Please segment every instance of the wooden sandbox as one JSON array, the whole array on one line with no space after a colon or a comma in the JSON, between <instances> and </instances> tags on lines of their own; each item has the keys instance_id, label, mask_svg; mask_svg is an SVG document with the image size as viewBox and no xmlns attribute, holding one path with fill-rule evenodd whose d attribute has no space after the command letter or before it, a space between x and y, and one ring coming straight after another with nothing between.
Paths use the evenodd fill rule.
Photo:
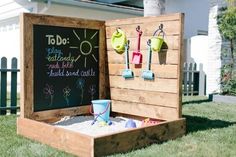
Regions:
<instances>
[{"instance_id":1,"label":"wooden sandbox","mask_svg":"<svg viewBox=\"0 0 236 157\"><path fill-rule=\"evenodd\" d=\"M178 13L153 17L143 17L127 19L100 21L89 20L74 18L42 15L28 14L22 14L21 20L21 114L17 121L17 133L24 136L70 153L83 157L101 156L138 149L153 143L158 143L179 137L185 134L186 127L185 120L182 116L181 106L182 100L181 85L182 75L183 21L184 15ZM106 135L93 137L50 125L51 122L54 122L65 116L73 116L89 114L89 109L91 98L107 98L112 100L111 115L120 115L136 119L152 118L164 121L157 124L140 127ZM126 32L127 38L131 41L130 50L130 59L132 54L136 49L137 42L136 38L137 34L135 30L138 24L141 28L143 32L141 43L141 51L143 55L143 64L138 67L131 65L135 77L132 79L124 79L121 75L122 71L125 67L125 56L116 53L111 46L111 37L113 32L119 27ZM151 38L153 33L162 22L164 27L166 47L160 53L156 52L152 52L152 62L151 69L155 74L155 80L144 80L141 76L141 70L145 68L147 50L146 45L146 41ZM73 63L62 67L61 61L56 57L57 65L50 56L53 53L68 57L63 59ZM89 53L82 48L84 43L91 45ZM91 94L90 87L96 91L89 98L87 93ZM80 81L75 84L78 88L73 87L72 81ZM81 85L82 74L86 83ZM79 50L83 52L81 56ZM76 96L76 92L81 94ZM78 41L79 46L75 45ZM85 92L82 93L82 87ZM70 72L77 69L78 71ZM58 73L54 73L56 69Z\"/></svg>"}]
</instances>

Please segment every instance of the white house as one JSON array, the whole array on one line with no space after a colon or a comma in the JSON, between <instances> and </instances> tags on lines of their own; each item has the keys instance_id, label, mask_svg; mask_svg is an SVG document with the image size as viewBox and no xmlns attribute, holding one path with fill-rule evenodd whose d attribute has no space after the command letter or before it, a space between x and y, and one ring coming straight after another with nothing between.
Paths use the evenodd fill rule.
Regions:
<instances>
[{"instance_id":1,"label":"white house","mask_svg":"<svg viewBox=\"0 0 236 157\"><path fill-rule=\"evenodd\" d=\"M5 56L9 58L14 57L19 58L20 41L19 40L19 14L23 12L29 12L54 15L66 16L93 19L98 19L102 20L134 17L139 16L143 16L143 0L101 0L91 1L69 0L48 0L44 1L36 0L0 0L0 40L1 44L0 49L0 57ZM217 16L218 8L225 5L224 0L161 0L164 4L164 13L168 13L181 12L185 13L184 35L186 48L185 59L187 61L193 61L203 64L203 70L207 76L207 94L217 91L219 91L219 84L218 80L220 75L220 69L221 64L220 61L221 39L217 29L215 16ZM144 0L147 1L159 1L157 0Z\"/></svg>"},{"instance_id":2,"label":"white house","mask_svg":"<svg viewBox=\"0 0 236 157\"><path fill-rule=\"evenodd\" d=\"M19 19L19 15L23 12L28 12L44 14L63 16L84 18L89 19L98 19L102 20L111 19L126 18L138 16L143 16L143 10L141 9L130 7L119 7L115 5L106 6L102 3L86 2L71 0L48 0L47 2L41 1L19 0L0 0L0 44L1 42L0 51L0 58L4 56L8 58L8 67L10 67L10 58L15 57L20 58L20 40ZM20 81L20 77L18 77L18 86ZM19 68L19 61L18 66Z\"/></svg>"},{"instance_id":3,"label":"white house","mask_svg":"<svg viewBox=\"0 0 236 157\"><path fill-rule=\"evenodd\" d=\"M81 2L72 0L48 0L48 2L41 1L19 0L1 0L0 3L0 44L1 42L0 51L0 58L4 56L10 59L10 58L15 57L19 58L20 52L19 21L19 17L20 13L24 12L28 12L44 14L57 15L63 16L76 17L90 19L98 19L103 20L110 19L125 18L139 16L143 16L143 11L142 9L127 7L119 7L114 5L108 6L103 5L100 3Z\"/></svg>"}]
</instances>

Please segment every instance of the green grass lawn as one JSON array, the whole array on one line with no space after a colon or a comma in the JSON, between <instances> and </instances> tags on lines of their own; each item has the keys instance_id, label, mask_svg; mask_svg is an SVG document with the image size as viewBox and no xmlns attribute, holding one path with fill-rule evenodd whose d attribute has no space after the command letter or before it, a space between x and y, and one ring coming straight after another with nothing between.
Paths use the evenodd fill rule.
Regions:
<instances>
[{"instance_id":1,"label":"green grass lawn","mask_svg":"<svg viewBox=\"0 0 236 157\"><path fill-rule=\"evenodd\" d=\"M205 156L210 157L236 157L236 104L219 104L210 102L204 97L184 97L183 104L183 113L187 120L187 135L172 141L165 142L161 144L154 144L148 147L123 154L112 155L111 157L158 157L156 156L165 157L177 157L194 156L201 157ZM47 146L16 135L16 116L0 116L0 156L7 157L45 157L53 156L70 157L70 155Z\"/></svg>"}]
</instances>

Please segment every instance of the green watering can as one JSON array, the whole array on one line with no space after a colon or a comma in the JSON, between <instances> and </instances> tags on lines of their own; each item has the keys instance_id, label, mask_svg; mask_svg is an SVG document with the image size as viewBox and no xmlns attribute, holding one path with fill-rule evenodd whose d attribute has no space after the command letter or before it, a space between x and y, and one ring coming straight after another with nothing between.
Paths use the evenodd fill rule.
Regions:
<instances>
[{"instance_id":1,"label":"green watering can","mask_svg":"<svg viewBox=\"0 0 236 157\"><path fill-rule=\"evenodd\" d=\"M160 24L159 28L155 31L152 38L151 39L151 47L152 51L155 51L160 52L162 45L164 41L164 36L165 34L163 30L163 24ZM157 32L158 34L156 37Z\"/></svg>"},{"instance_id":2,"label":"green watering can","mask_svg":"<svg viewBox=\"0 0 236 157\"><path fill-rule=\"evenodd\" d=\"M127 42L127 39L124 31L123 31L119 28L117 28L115 32L112 34L111 43L114 50L119 54L121 54L125 52L125 46Z\"/></svg>"}]
</instances>

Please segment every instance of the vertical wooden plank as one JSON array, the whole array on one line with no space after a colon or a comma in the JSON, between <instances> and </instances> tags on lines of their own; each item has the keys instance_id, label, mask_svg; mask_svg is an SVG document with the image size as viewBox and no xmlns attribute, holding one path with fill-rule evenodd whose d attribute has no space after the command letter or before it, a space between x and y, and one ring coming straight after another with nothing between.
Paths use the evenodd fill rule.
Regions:
<instances>
[{"instance_id":1,"label":"vertical wooden plank","mask_svg":"<svg viewBox=\"0 0 236 157\"><path fill-rule=\"evenodd\" d=\"M6 70L5 71L1 71L0 80L1 78L1 83L0 94L1 96L0 107L4 107L3 108L7 106L6 103L7 105L7 70L6 72L7 68L7 59L6 57L2 57L1 60L1 67L0 67L2 70ZM5 115L6 113L6 109L2 109L1 111L0 109L0 115Z\"/></svg>"},{"instance_id":2,"label":"vertical wooden plank","mask_svg":"<svg viewBox=\"0 0 236 157\"><path fill-rule=\"evenodd\" d=\"M24 14L21 14L20 17L20 61L21 59L20 66L21 71L20 74L20 80L21 84L20 89L20 114L21 112L20 116L22 117L26 117L25 110L28 110L26 109L25 108L25 88L26 90L24 78L25 70L25 61L24 52L26 51L25 44L26 41L23 40L25 40L24 33L25 35L24 28Z\"/></svg>"},{"instance_id":3,"label":"vertical wooden plank","mask_svg":"<svg viewBox=\"0 0 236 157\"><path fill-rule=\"evenodd\" d=\"M189 74L188 83L188 95L192 95L192 83L193 69L193 63L189 63L189 70L188 68L189 73L187 74Z\"/></svg>"},{"instance_id":4,"label":"vertical wooden plank","mask_svg":"<svg viewBox=\"0 0 236 157\"><path fill-rule=\"evenodd\" d=\"M99 98L102 99L107 98L107 87L106 72L108 68L107 61L107 54L105 52L105 48L106 44L105 46L106 39L104 38L106 34L105 33L105 23L104 21L101 27L100 25L99 32L99 46L100 44L99 49Z\"/></svg>"},{"instance_id":5,"label":"vertical wooden plank","mask_svg":"<svg viewBox=\"0 0 236 157\"><path fill-rule=\"evenodd\" d=\"M178 88L179 86L178 95L178 100L179 98L178 102L179 104L177 108L177 109L179 116L180 119L182 116L182 79L183 73L182 75L183 71L183 45L184 41L183 43L184 26L184 15L182 12L180 15L179 13L180 24L180 28L179 33L180 31L179 41L178 45L180 45L179 50L179 54L178 61L179 59L178 73Z\"/></svg>"},{"instance_id":6,"label":"vertical wooden plank","mask_svg":"<svg viewBox=\"0 0 236 157\"><path fill-rule=\"evenodd\" d=\"M21 42L21 81L22 85L21 86L21 90L20 94L21 100L20 104L21 106L20 108L21 116L26 118L30 118L33 112L33 102L34 98L33 91L33 71L34 67L33 62L33 46L31 41L33 41L33 22L31 18L31 14L23 13L20 18L20 24Z\"/></svg>"},{"instance_id":7,"label":"vertical wooden plank","mask_svg":"<svg viewBox=\"0 0 236 157\"><path fill-rule=\"evenodd\" d=\"M17 58L13 57L15 58L12 58L11 65L11 69L16 71L12 71L11 74L11 107L13 107L13 109L11 109L11 114L16 114L16 110L17 111L15 108L17 104Z\"/></svg>"}]
</instances>

